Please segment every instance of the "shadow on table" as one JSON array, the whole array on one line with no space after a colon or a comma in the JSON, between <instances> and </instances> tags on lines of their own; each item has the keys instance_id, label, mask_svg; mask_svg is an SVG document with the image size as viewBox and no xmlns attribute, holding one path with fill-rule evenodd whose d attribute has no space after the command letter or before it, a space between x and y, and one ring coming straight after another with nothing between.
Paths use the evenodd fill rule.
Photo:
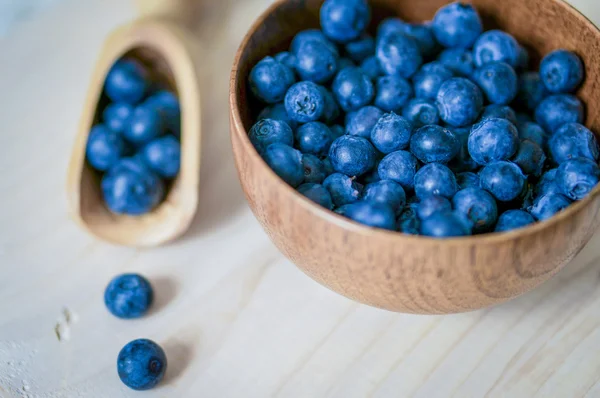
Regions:
<instances>
[{"instance_id":1,"label":"shadow on table","mask_svg":"<svg viewBox=\"0 0 600 398\"><path fill-rule=\"evenodd\" d=\"M163 347L168 360L168 364L166 373L163 382L165 385L176 382L184 373L195 355L195 348L192 344L188 344L180 341L167 341Z\"/></svg>"},{"instance_id":2,"label":"shadow on table","mask_svg":"<svg viewBox=\"0 0 600 398\"><path fill-rule=\"evenodd\" d=\"M153 303L148 314L149 316L160 312L172 302L178 294L179 288L178 282L173 278L166 276L159 276L161 277L154 278L150 281L153 287L154 296Z\"/></svg>"}]
</instances>

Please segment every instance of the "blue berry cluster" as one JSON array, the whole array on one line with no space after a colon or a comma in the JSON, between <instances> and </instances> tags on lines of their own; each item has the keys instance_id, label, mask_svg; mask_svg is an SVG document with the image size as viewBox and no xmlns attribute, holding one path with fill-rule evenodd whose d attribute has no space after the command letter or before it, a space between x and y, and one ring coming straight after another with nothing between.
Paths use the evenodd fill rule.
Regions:
<instances>
[{"instance_id":1,"label":"blue berry cluster","mask_svg":"<svg viewBox=\"0 0 600 398\"><path fill-rule=\"evenodd\" d=\"M572 203L585 197L600 180L598 145L594 134L584 126L584 104L573 94L584 80L584 66L578 55L566 50L558 50L544 56L538 71L529 70L529 52L509 33L499 30L484 31L481 18L472 5L456 1L439 9L431 21L416 24L389 17L374 29L375 37L366 32L371 13L367 0L325 0L320 13L321 29L304 30L295 36L288 51L261 60L249 74L249 85L256 98L266 105L248 136L264 160L278 176L312 201L364 225L439 238L515 230L549 218Z\"/></svg>"},{"instance_id":2,"label":"blue berry cluster","mask_svg":"<svg viewBox=\"0 0 600 398\"><path fill-rule=\"evenodd\" d=\"M162 201L169 181L179 174L181 153L179 138L180 134L180 107L178 99L172 92L154 87L148 72L140 63L130 59L121 59L114 64L107 75L104 88L104 94L110 102L101 112L102 122L95 125L90 132L86 149L86 158L90 166L102 174L101 187L103 198L108 208L116 214L139 215L150 212Z\"/></svg>"}]
</instances>

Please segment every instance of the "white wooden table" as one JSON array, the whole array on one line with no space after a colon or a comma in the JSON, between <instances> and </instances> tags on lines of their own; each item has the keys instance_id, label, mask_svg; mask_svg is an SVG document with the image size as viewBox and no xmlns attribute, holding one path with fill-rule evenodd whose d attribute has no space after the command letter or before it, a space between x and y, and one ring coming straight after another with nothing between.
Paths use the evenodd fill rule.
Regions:
<instances>
[{"instance_id":1,"label":"white wooden table","mask_svg":"<svg viewBox=\"0 0 600 398\"><path fill-rule=\"evenodd\" d=\"M267 238L245 204L234 169L228 135L228 73L235 49L252 20L267 6L269 0L207 0L197 31L206 55L202 73L205 137L200 208L191 231L177 243L155 250L137 250L108 245L84 233L68 218L64 186L67 163L89 77L104 37L113 27L134 17L132 5L120 0L65 0L21 24L0 42L0 343L0 397L207 397L211 398L318 397L600 397L600 234L567 269L541 288L510 303L488 310L453 316L415 316L390 313L356 304L314 283L280 255ZM136 393L123 386L116 375L116 355L125 343L139 337L151 338L165 347L170 363L164 383L152 392ZM157 303L148 318L124 322L111 316L103 306L103 288L114 275L127 271L142 272L156 287ZM596 0L573 1L598 24L600 13Z\"/></svg>"}]
</instances>

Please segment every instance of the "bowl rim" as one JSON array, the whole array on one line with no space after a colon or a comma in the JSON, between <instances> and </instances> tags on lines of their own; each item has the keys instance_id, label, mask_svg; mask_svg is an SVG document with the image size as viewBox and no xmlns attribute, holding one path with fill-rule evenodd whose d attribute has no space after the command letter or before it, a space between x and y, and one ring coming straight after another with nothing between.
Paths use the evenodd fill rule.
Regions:
<instances>
[{"instance_id":1,"label":"bowl rim","mask_svg":"<svg viewBox=\"0 0 600 398\"><path fill-rule=\"evenodd\" d=\"M600 195L600 183L583 199L573 203L564 210L544 221L538 221L525 227L505 232L490 232L483 234L458 237L438 238L419 235L413 235L367 226L349 219L322 207L299 193L276 174L266 163L258 153L249 140L248 133L242 121L240 110L244 105L240 102L237 88L242 78L240 71L241 58L251 39L264 23L266 19L278 9L291 0L276 0L258 17L248 30L236 52L230 75L230 96L229 100L231 121L230 132L232 140L237 138L245 151L254 161L258 160L263 170L275 180L289 195L294 202L317 217L325 220L347 231L356 232L366 236L401 239L405 239L409 243L445 243L459 245L491 244L515 240L531 236L560 223L564 220L571 217L585 208ZM561 0L547 0L562 8L564 12L572 14L580 19L587 29L595 33L600 41L600 28L573 6Z\"/></svg>"}]
</instances>

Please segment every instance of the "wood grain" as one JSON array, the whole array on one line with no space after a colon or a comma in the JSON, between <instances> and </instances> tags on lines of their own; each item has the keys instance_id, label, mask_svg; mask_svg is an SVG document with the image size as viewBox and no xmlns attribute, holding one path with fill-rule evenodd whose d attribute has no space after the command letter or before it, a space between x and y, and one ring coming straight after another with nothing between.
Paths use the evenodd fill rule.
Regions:
<instances>
[{"instance_id":1,"label":"wood grain","mask_svg":"<svg viewBox=\"0 0 600 398\"><path fill-rule=\"evenodd\" d=\"M510 233L442 240L408 236L361 226L319 207L297 193L274 174L255 151L246 135L258 110L248 91L246 82L250 68L263 57L287 48L294 34L303 29L318 26L318 13L322 0L290 0L277 2L257 20L240 46L231 75L230 103L231 132L234 154L240 180L251 208L273 242L287 257L312 278L335 291L360 302L393 311L428 314L453 313L483 308L503 302L531 290L550 278L571 261L589 240L600 223L600 186L590 196L549 221ZM600 133L600 33L594 25L574 9L559 0L473 0L474 4L490 27L500 27L510 32L538 56L558 48L566 48L580 54L586 66L586 81L577 94L587 103L587 126ZM444 0L372 0L375 23L385 16L398 15L409 21L430 20L436 9L450 1Z\"/></svg>"}]
</instances>

